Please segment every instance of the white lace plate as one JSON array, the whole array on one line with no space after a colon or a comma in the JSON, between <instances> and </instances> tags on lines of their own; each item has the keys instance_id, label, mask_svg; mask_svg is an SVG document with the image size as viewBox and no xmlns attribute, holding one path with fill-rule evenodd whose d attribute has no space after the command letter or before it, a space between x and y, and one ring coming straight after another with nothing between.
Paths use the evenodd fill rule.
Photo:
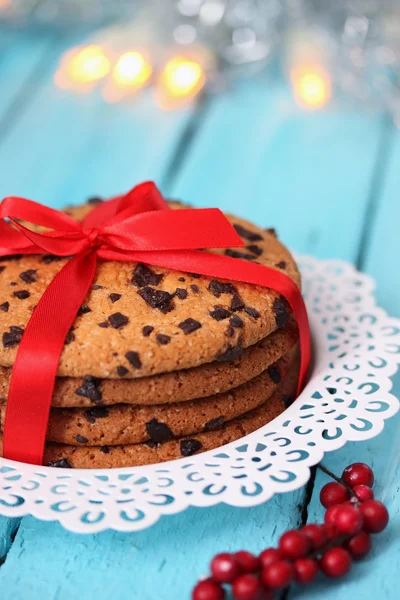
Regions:
<instances>
[{"instance_id":1,"label":"white lace plate","mask_svg":"<svg viewBox=\"0 0 400 600\"><path fill-rule=\"evenodd\" d=\"M385 420L397 412L400 403L390 392L392 385L391 379L400 361L400 320L391 318L377 306L373 295L374 283L370 277L359 273L349 264L339 261L320 261L307 257L298 257L303 279L303 287L311 324L314 346L314 362L309 383L296 401L279 417L250 435L220 448L187 458L153 465L120 469L81 470L41 467L0 459L0 514L15 517L31 514L42 520L58 520L65 528L82 533L94 533L108 528L127 531L144 529L157 521L161 516L181 512L191 505L206 507L222 503L244 507L263 503L276 493L287 492L303 486L308 480L311 466L320 461L325 451L331 451L343 446L345 442L372 438L382 431Z\"/></svg>"}]
</instances>

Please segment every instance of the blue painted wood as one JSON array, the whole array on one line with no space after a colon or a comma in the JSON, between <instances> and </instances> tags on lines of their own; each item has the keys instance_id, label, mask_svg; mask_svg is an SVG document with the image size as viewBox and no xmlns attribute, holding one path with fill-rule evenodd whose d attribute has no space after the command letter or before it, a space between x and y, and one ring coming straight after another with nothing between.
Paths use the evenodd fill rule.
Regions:
<instances>
[{"instance_id":1,"label":"blue painted wood","mask_svg":"<svg viewBox=\"0 0 400 600\"><path fill-rule=\"evenodd\" d=\"M399 487L400 463L400 442L398 434L400 423L400 414L387 423L383 432L371 441L355 444L348 444L342 449L325 457L324 462L329 469L340 476L344 467L352 462L364 461L371 465L376 474L375 496L387 505L391 518L390 527L377 538L373 551L368 559L357 565L346 579L326 589L322 583L302 594L294 593L290 597L303 598L319 598L322 593L327 600L353 597L374 598L396 598L398 592L397 573L400 566L400 547L398 533L400 529L400 504ZM398 177L400 172L400 133L392 128L393 146L383 178L383 184L379 194L373 199L369 216L367 239L368 243L364 256L360 257L363 269L374 277L377 283L376 295L382 307L394 316L400 317L400 280L398 266L398 258L400 251L400 239L398 235L398 224L400 220L400 210ZM318 472L315 485L315 490L309 509L309 520L321 520L322 512L319 502L319 490L328 479L323 473ZM400 396L400 372L394 378L393 393Z\"/></svg>"},{"instance_id":2,"label":"blue painted wood","mask_svg":"<svg viewBox=\"0 0 400 600\"><path fill-rule=\"evenodd\" d=\"M187 197L199 207L217 203L220 207L268 226L276 225L283 240L299 252L323 257L339 257L354 261L357 254L371 179L379 148L383 122L383 117L350 113L301 113L282 84L251 81L215 99L193 144L189 160L184 162L172 190L179 197Z\"/></svg>"},{"instance_id":3,"label":"blue painted wood","mask_svg":"<svg viewBox=\"0 0 400 600\"><path fill-rule=\"evenodd\" d=\"M298 250L353 259L357 256L365 209L382 131L382 120L378 117L320 114L300 115L282 88L255 82L217 99L211 106L198 136L185 153L182 168L168 191L198 205L215 204L279 229L283 240ZM53 600L73 597L106 599L110 597L152 599L188 598L191 584L206 570L208 559L217 551L247 548L256 551L276 541L280 532L298 524L303 490L275 498L264 506L251 509L235 509L223 506L208 510L194 509L162 520L149 530L135 534L108 532L91 536L78 536L64 531L56 524L24 519L4 565L0 569L0 586L4 600L47 598ZM135 107L109 111L94 95L81 104L53 89L47 80L5 140L0 139L0 165L5 165L5 185L0 177L1 192L5 186L58 206L67 200L76 201L90 193L113 193L128 182L127 169L133 178L151 175L160 181L164 179L173 151L191 115L161 115L144 100ZM349 597L344 588L336 588L339 600ZM375 566L382 584L384 569L379 570L379 556ZM357 456L372 456L356 445ZM368 589L359 584L358 590L368 599ZM122 162L117 160L118 152L124 156Z\"/></svg>"},{"instance_id":4,"label":"blue painted wood","mask_svg":"<svg viewBox=\"0 0 400 600\"><path fill-rule=\"evenodd\" d=\"M46 61L46 58L52 47L56 39L53 33L44 32L40 35L36 35L29 33L12 34L6 32L0 37L0 131L15 102L23 91L26 84L42 63ZM25 90L26 99L20 98L20 102L24 101L29 101L29 94L34 84L32 80L30 89ZM12 40L16 41L13 45Z\"/></svg>"}]
</instances>

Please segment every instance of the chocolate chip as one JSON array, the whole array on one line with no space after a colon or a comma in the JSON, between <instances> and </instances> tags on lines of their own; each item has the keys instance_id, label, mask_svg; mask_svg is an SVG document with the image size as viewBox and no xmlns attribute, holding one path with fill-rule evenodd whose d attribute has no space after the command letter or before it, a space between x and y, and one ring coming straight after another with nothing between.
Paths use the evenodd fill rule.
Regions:
<instances>
[{"instance_id":1,"label":"chocolate chip","mask_svg":"<svg viewBox=\"0 0 400 600\"><path fill-rule=\"evenodd\" d=\"M275 264L275 266L281 269L285 269L287 264L286 261L283 260Z\"/></svg>"},{"instance_id":2,"label":"chocolate chip","mask_svg":"<svg viewBox=\"0 0 400 600\"><path fill-rule=\"evenodd\" d=\"M63 458L55 461L51 461L47 463L47 466L51 467L62 468L73 468L72 465L67 459Z\"/></svg>"},{"instance_id":3,"label":"chocolate chip","mask_svg":"<svg viewBox=\"0 0 400 600\"><path fill-rule=\"evenodd\" d=\"M174 295L178 297L178 298L182 300L187 298L188 294L187 290L186 290L182 288L177 288Z\"/></svg>"},{"instance_id":4,"label":"chocolate chip","mask_svg":"<svg viewBox=\"0 0 400 600\"><path fill-rule=\"evenodd\" d=\"M166 314L174 309L174 305L172 301L173 297L170 293L149 287L144 287L137 292L144 300L150 307L160 310L162 313Z\"/></svg>"},{"instance_id":5,"label":"chocolate chip","mask_svg":"<svg viewBox=\"0 0 400 600\"><path fill-rule=\"evenodd\" d=\"M0 311L4 312L8 312L9 308L9 302L7 301L3 303L0 306Z\"/></svg>"},{"instance_id":6,"label":"chocolate chip","mask_svg":"<svg viewBox=\"0 0 400 600\"><path fill-rule=\"evenodd\" d=\"M79 309L77 315L77 316L81 316L90 312L92 312L91 308L88 306L83 304Z\"/></svg>"},{"instance_id":7,"label":"chocolate chip","mask_svg":"<svg viewBox=\"0 0 400 600\"><path fill-rule=\"evenodd\" d=\"M119 312L112 314L108 317L108 321L113 328L118 329L123 328L128 323L129 319L124 315Z\"/></svg>"},{"instance_id":8,"label":"chocolate chip","mask_svg":"<svg viewBox=\"0 0 400 600\"><path fill-rule=\"evenodd\" d=\"M103 286L99 285L100 284L95 284L92 289L96 291L96 290L103 289Z\"/></svg>"},{"instance_id":9,"label":"chocolate chip","mask_svg":"<svg viewBox=\"0 0 400 600\"><path fill-rule=\"evenodd\" d=\"M184 277L180 277L179 276L178 281L183 282L185 282L185 278Z\"/></svg>"},{"instance_id":10,"label":"chocolate chip","mask_svg":"<svg viewBox=\"0 0 400 600\"><path fill-rule=\"evenodd\" d=\"M45 264L48 264L62 260L63 257L50 254L48 254L42 256L41 262Z\"/></svg>"},{"instance_id":11,"label":"chocolate chip","mask_svg":"<svg viewBox=\"0 0 400 600\"><path fill-rule=\"evenodd\" d=\"M100 418L104 418L108 417L109 413L108 409L104 407L96 406L86 410L84 413L85 418L92 424L95 423L96 419Z\"/></svg>"},{"instance_id":12,"label":"chocolate chip","mask_svg":"<svg viewBox=\"0 0 400 600\"><path fill-rule=\"evenodd\" d=\"M288 312L286 306L283 301L279 298L275 298L273 304L272 308L275 315L276 323L277 327L280 328L284 327L288 319Z\"/></svg>"},{"instance_id":13,"label":"chocolate chip","mask_svg":"<svg viewBox=\"0 0 400 600\"><path fill-rule=\"evenodd\" d=\"M187 274L193 278L199 279L201 276L200 274L196 273L189 273Z\"/></svg>"},{"instance_id":14,"label":"chocolate chip","mask_svg":"<svg viewBox=\"0 0 400 600\"><path fill-rule=\"evenodd\" d=\"M228 337L233 337L235 332L234 328L231 326L229 326L226 333Z\"/></svg>"},{"instance_id":15,"label":"chocolate chip","mask_svg":"<svg viewBox=\"0 0 400 600\"><path fill-rule=\"evenodd\" d=\"M142 365L140 358L138 353L134 351L130 351L125 354L125 356L132 366L133 366L138 369L140 369Z\"/></svg>"},{"instance_id":16,"label":"chocolate chip","mask_svg":"<svg viewBox=\"0 0 400 600\"><path fill-rule=\"evenodd\" d=\"M87 203L93 205L97 205L103 202L104 201L101 197L95 196L94 197L90 197L87 201Z\"/></svg>"},{"instance_id":17,"label":"chocolate chip","mask_svg":"<svg viewBox=\"0 0 400 600\"><path fill-rule=\"evenodd\" d=\"M191 285L190 286L190 287L194 293L199 293L199 287L197 285L193 284Z\"/></svg>"},{"instance_id":18,"label":"chocolate chip","mask_svg":"<svg viewBox=\"0 0 400 600\"><path fill-rule=\"evenodd\" d=\"M220 362L224 362L233 361L242 357L244 352L241 343L240 339L238 343L236 346L231 346L229 345L227 349L222 353L216 357L216 360Z\"/></svg>"},{"instance_id":19,"label":"chocolate chip","mask_svg":"<svg viewBox=\"0 0 400 600\"><path fill-rule=\"evenodd\" d=\"M102 328L107 328L109 326L107 322L102 322L97 325Z\"/></svg>"},{"instance_id":20,"label":"chocolate chip","mask_svg":"<svg viewBox=\"0 0 400 600\"><path fill-rule=\"evenodd\" d=\"M34 269L30 269L20 273L19 277L22 281L28 284L29 284L33 283L37 281L37 271Z\"/></svg>"},{"instance_id":21,"label":"chocolate chip","mask_svg":"<svg viewBox=\"0 0 400 600\"><path fill-rule=\"evenodd\" d=\"M107 446L101 446L100 449L101 452L105 454L109 454L110 452L110 448Z\"/></svg>"},{"instance_id":22,"label":"chocolate chip","mask_svg":"<svg viewBox=\"0 0 400 600\"><path fill-rule=\"evenodd\" d=\"M257 319L260 317L260 314L258 310L254 308L250 307L245 307L244 311L249 315L254 318Z\"/></svg>"},{"instance_id":23,"label":"chocolate chip","mask_svg":"<svg viewBox=\"0 0 400 600\"><path fill-rule=\"evenodd\" d=\"M209 313L211 317L217 321L220 321L230 317L231 313L228 310L221 306L217 306L213 308L215 309Z\"/></svg>"},{"instance_id":24,"label":"chocolate chip","mask_svg":"<svg viewBox=\"0 0 400 600\"><path fill-rule=\"evenodd\" d=\"M26 290L18 290L13 293L13 296L21 300L26 299L30 297L30 292L29 292Z\"/></svg>"},{"instance_id":25,"label":"chocolate chip","mask_svg":"<svg viewBox=\"0 0 400 600\"><path fill-rule=\"evenodd\" d=\"M208 289L214 296L218 297L222 294L237 294L237 292L234 286L230 283L223 283L219 281L215 280L212 280L209 285Z\"/></svg>"},{"instance_id":26,"label":"chocolate chip","mask_svg":"<svg viewBox=\"0 0 400 600\"><path fill-rule=\"evenodd\" d=\"M198 321L194 319L190 318L189 318L178 324L180 325L177 326L183 331L185 335L187 335L193 332L202 327L202 324Z\"/></svg>"},{"instance_id":27,"label":"chocolate chip","mask_svg":"<svg viewBox=\"0 0 400 600\"><path fill-rule=\"evenodd\" d=\"M152 270L142 263L138 263L133 273L131 282L138 287L142 287L150 285L157 286L161 281L163 277L163 274L155 274Z\"/></svg>"},{"instance_id":28,"label":"chocolate chip","mask_svg":"<svg viewBox=\"0 0 400 600\"><path fill-rule=\"evenodd\" d=\"M129 370L123 366L119 366L116 368L116 372L118 376L123 377L129 373Z\"/></svg>"},{"instance_id":29,"label":"chocolate chip","mask_svg":"<svg viewBox=\"0 0 400 600\"><path fill-rule=\"evenodd\" d=\"M2 273L5 269L7 267L3 266L0 266L0 273Z\"/></svg>"},{"instance_id":30,"label":"chocolate chip","mask_svg":"<svg viewBox=\"0 0 400 600\"><path fill-rule=\"evenodd\" d=\"M277 235L277 232L275 228L266 228L265 231L270 234L274 236L275 238L279 237Z\"/></svg>"},{"instance_id":31,"label":"chocolate chip","mask_svg":"<svg viewBox=\"0 0 400 600\"><path fill-rule=\"evenodd\" d=\"M244 309L245 305L241 298L236 294L235 294L232 299L230 306L230 309L233 311L239 311Z\"/></svg>"},{"instance_id":32,"label":"chocolate chip","mask_svg":"<svg viewBox=\"0 0 400 600\"><path fill-rule=\"evenodd\" d=\"M253 242L257 241L261 241L263 238L260 234L252 231L248 230L239 224L233 224L234 229L235 229L239 236L249 241Z\"/></svg>"},{"instance_id":33,"label":"chocolate chip","mask_svg":"<svg viewBox=\"0 0 400 600\"><path fill-rule=\"evenodd\" d=\"M246 260L253 260L255 259L254 255L230 249L226 249L224 253L225 253L225 255L230 257L235 258Z\"/></svg>"},{"instance_id":34,"label":"chocolate chip","mask_svg":"<svg viewBox=\"0 0 400 600\"><path fill-rule=\"evenodd\" d=\"M75 335L72 330L70 330L67 335L65 339L65 345L67 345L74 341L75 341Z\"/></svg>"},{"instance_id":35,"label":"chocolate chip","mask_svg":"<svg viewBox=\"0 0 400 600\"><path fill-rule=\"evenodd\" d=\"M202 448L202 445L200 441L193 439L185 439L187 440L182 440L180 443L180 450L183 457L191 456Z\"/></svg>"},{"instance_id":36,"label":"chocolate chip","mask_svg":"<svg viewBox=\"0 0 400 600\"><path fill-rule=\"evenodd\" d=\"M222 426L224 422L224 418L223 416L219 416L207 422L204 427L204 431L212 431Z\"/></svg>"},{"instance_id":37,"label":"chocolate chip","mask_svg":"<svg viewBox=\"0 0 400 600\"><path fill-rule=\"evenodd\" d=\"M0 259L2 262L9 261L14 261L18 260L22 258L22 255L20 254L11 254L11 255L0 257Z\"/></svg>"},{"instance_id":38,"label":"chocolate chip","mask_svg":"<svg viewBox=\"0 0 400 600\"><path fill-rule=\"evenodd\" d=\"M283 403L284 401L285 408L287 408L292 405L295 399L293 397L289 396L284 396L283 399Z\"/></svg>"},{"instance_id":39,"label":"chocolate chip","mask_svg":"<svg viewBox=\"0 0 400 600\"><path fill-rule=\"evenodd\" d=\"M14 346L19 344L22 338L24 331L25 330L21 328L16 326L10 326L10 332L5 332L2 337L2 341L4 348L10 348Z\"/></svg>"},{"instance_id":40,"label":"chocolate chip","mask_svg":"<svg viewBox=\"0 0 400 600\"><path fill-rule=\"evenodd\" d=\"M15 282L10 282L10 286L13 287L17 285L17 283Z\"/></svg>"},{"instance_id":41,"label":"chocolate chip","mask_svg":"<svg viewBox=\"0 0 400 600\"><path fill-rule=\"evenodd\" d=\"M254 245L250 245L246 246L247 251L248 250L257 256L261 256L263 251L261 247L255 244Z\"/></svg>"},{"instance_id":42,"label":"chocolate chip","mask_svg":"<svg viewBox=\"0 0 400 600\"><path fill-rule=\"evenodd\" d=\"M121 298L121 294L115 293L111 293L109 296L110 299L113 304Z\"/></svg>"},{"instance_id":43,"label":"chocolate chip","mask_svg":"<svg viewBox=\"0 0 400 600\"><path fill-rule=\"evenodd\" d=\"M274 365L271 365L271 366L267 368L267 372L273 382L276 384L280 383L281 379L281 374L279 368Z\"/></svg>"},{"instance_id":44,"label":"chocolate chip","mask_svg":"<svg viewBox=\"0 0 400 600\"><path fill-rule=\"evenodd\" d=\"M169 344L171 339L170 336L163 334L157 334L156 337L157 342L162 345L166 345Z\"/></svg>"},{"instance_id":45,"label":"chocolate chip","mask_svg":"<svg viewBox=\"0 0 400 600\"><path fill-rule=\"evenodd\" d=\"M160 445L150 440L147 441L143 443L151 449L154 449L158 447Z\"/></svg>"},{"instance_id":46,"label":"chocolate chip","mask_svg":"<svg viewBox=\"0 0 400 600\"><path fill-rule=\"evenodd\" d=\"M150 335L154 329L154 327L147 325L143 327L142 332L143 336L146 337L150 336Z\"/></svg>"},{"instance_id":47,"label":"chocolate chip","mask_svg":"<svg viewBox=\"0 0 400 600\"><path fill-rule=\"evenodd\" d=\"M75 438L78 443L80 443L84 444L88 442L88 438L85 437L80 435L77 435L76 438Z\"/></svg>"},{"instance_id":48,"label":"chocolate chip","mask_svg":"<svg viewBox=\"0 0 400 600\"><path fill-rule=\"evenodd\" d=\"M152 441L158 443L162 443L170 440L174 437L173 433L169 427L165 424L160 422L154 418L150 420L152 421L147 422L145 426L147 433Z\"/></svg>"},{"instance_id":49,"label":"chocolate chip","mask_svg":"<svg viewBox=\"0 0 400 600\"><path fill-rule=\"evenodd\" d=\"M243 322L241 318L238 315L234 315L231 317L229 322L232 327L239 328L243 327Z\"/></svg>"},{"instance_id":50,"label":"chocolate chip","mask_svg":"<svg viewBox=\"0 0 400 600\"><path fill-rule=\"evenodd\" d=\"M81 396L88 398L96 403L101 403L102 399L102 393L100 389L101 381L98 379L90 375L84 377L84 383L79 388L75 390L75 394Z\"/></svg>"}]
</instances>

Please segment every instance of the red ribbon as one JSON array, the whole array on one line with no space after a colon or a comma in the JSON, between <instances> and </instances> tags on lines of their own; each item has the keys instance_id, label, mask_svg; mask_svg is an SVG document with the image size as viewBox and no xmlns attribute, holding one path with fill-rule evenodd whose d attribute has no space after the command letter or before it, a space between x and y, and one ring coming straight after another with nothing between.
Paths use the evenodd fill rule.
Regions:
<instances>
[{"instance_id":1,"label":"red ribbon","mask_svg":"<svg viewBox=\"0 0 400 600\"><path fill-rule=\"evenodd\" d=\"M298 324L301 354L298 393L303 389L310 361L310 334L307 313L300 291L288 276L272 268L223 255L199 251L198 249L240 247L244 244L229 221L219 209L170 210L153 182L146 182L134 188L127 194L100 204L80 223L66 214L22 198L8 196L0 205L0 255L49 253L59 256L73 256L54 278L44 293L29 321L19 346L12 374L3 433L3 455L7 458L33 464L42 464L46 433L55 379L65 339L88 292L95 275L97 259L142 262L155 266L268 287L282 294L290 304ZM34 232L22 225L20 220L44 227L46 232Z\"/></svg>"}]
</instances>

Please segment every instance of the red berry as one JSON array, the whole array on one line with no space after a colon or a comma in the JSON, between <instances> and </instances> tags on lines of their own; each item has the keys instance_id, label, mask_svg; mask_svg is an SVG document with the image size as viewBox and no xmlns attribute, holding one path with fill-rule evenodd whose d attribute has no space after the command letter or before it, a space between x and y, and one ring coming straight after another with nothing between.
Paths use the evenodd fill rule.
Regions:
<instances>
[{"instance_id":1,"label":"red berry","mask_svg":"<svg viewBox=\"0 0 400 600\"><path fill-rule=\"evenodd\" d=\"M322 505L326 508L342 503L349 499L349 494L348 490L345 485L337 482L330 482L324 486L321 490L320 495L320 501Z\"/></svg>"},{"instance_id":2,"label":"red berry","mask_svg":"<svg viewBox=\"0 0 400 600\"><path fill-rule=\"evenodd\" d=\"M294 560L306 556L309 550L311 545L306 535L300 531L296 530L288 531L282 535L279 541L279 549L285 557Z\"/></svg>"},{"instance_id":3,"label":"red berry","mask_svg":"<svg viewBox=\"0 0 400 600\"><path fill-rule=\"evenodd\" d=\"M238 551L233 556L238 562L243 572L249 572L247 573L253 572L258 570L260 566L260 562L258 558L250 552L244 551Z\"/></svg>"},{"instance_id":4,"label":"red berry","mask_svg":"<svg viewBox=\"0 0 400 600\"><path fill-rule=\"evenodd\" d=\"M259 557L260 562L263 569L276 562L282 559L283 557L282 553L279 550L275 548L268 548L261 552L261 553Z\"/></svg>"},{"instance_id":5,"label":"red berry","mask_svg":"<svg viewBox=\"0 0 400 600\"><path fill-rule=\"evenodd\" d=\"M304 584L308 584L312 582L316 577L318 573L318 564L316 560L309 558L300 558L294 562L294 578L297 583Z\"/></svg>"},{"instance_id":6,"label":"red berry","mask_svg":"<svg viewBox=\"0 0 400 600\"><path fill-rule=\"evenodd\" d=\"M210 579L208 579L198 583L193 590L192 595L192 600L223 600L225 597L225 592L221 586Z\"/></svg>"},{"instance_id":7,"label":"red berry","mask_svg":"<svg viewBox=\"0 0 400 600\"><path fill-rule=\"evenodd\" d=\"M265 585L270 588L275 589L287 587L291 582L293 578L293 569L292 565L289 561L285 560L281 560L271 564L267 567L262 570L262 579Z\"/></svg>"},{"instance_id":8,"label":"red berry","mask_svg":"<svg viewBox=\"0 0 400 600\"><path fill-rule=\"evenodd\" d=\"M337 529L336 528L333 524L329 523L324 523L326 524L322 525L324 533L326 537L326 541L328 542L332 542L338 535Z\"/></svg>"},{"instance_id":9,"label":"red berry","mask_svg":"<svg viewBox=\"0 0 400 600\"><path fill-rule=\"evenodd\" d=\"M356 485L353 489L353 492L358 500L361 502L365 502L367 500L373 499L374 497L374 493L371 487L368 486L364 484L358 484L360 485Z\"/></svg>"},{"instance_id":10,"label":"red berry","mask_svg":"<svg viewBox=\"0 0 400 600\"><path fill-rule=\"evenodd\" d=\"M232 585L232 595L235 600L259 600L263 589L263 586L260 580L256 575L252 574L244 574L236 578Z\"/></svg>"},{"instance_id":11,"label":"red berry","mask_svg":"<svg viewBox=\"0 0 400 600\"><path fill-rule=\"evenodd\" d=\"M335 525L335 523L336 515L341 505L335 505L329 508L328 508L325 514L324 518L325 524L334 525Z\"/></svg>"},{"instance_id":12,"label":"red berry","mask_svg":"<svg viewBox=\"0 0 400 600\"><path fill-rule=\"evenodd\" d=\"M385 529L389 521L389 515L387 510L382 502L375 500L368 500L360 504L360 512L362 513L364 520L364 530L371 533L379 533Z\"/></svg>"},{"instance_id":13,"label":"red berry","mask_svg":"<svg viewBox=\"0 0 400 600\"><path fill-rule=\"evenodd\" d=\"M364 463L354 463L345 468L342 475L342 480L353 489L357 485L363 484L372 487L374 482L374 475L372 470L369 466Z\"/></svg>"},{"instance_id":14,"label":"red berry","mask_svg":"<svg viewBox=\"0 0 400 600\"><path fill-rule=\"evenodd\" d=\"M371 538L369 534L364 531L361 531L347 541L345 546L355 560L358 560L364 557L370 550L372 546Z\"/></svg>"},{"instance_id":15,"label":"red berry","mask_svg":"<svg viewBox=\"0 0 400 600\"><path fill-rule=\"evenodd\" d=\"M234 556L228 553L222 553L217 555L212 559L210 567L212 576L215 581L219 583L231 583L236 577L240 575L241 569L238 561L234 557Z\"/></svg>"},{"instance_id":16,"label":"red berry","mask_svg":"<svg viewBox=\"0 0 400 600\"><path fill-rule=\"evenodd\" d=\"M300 530L308 539L312 548L317 549L324 545L327 541L327 537L323 526L316 524L307 524Z\"/></svg>"},{"instance_id":17,"label":"red berry","mask_svg":"<svg viewBox=\"0 0 400 600\"><path fill-rule=\"evenodd\" d=\"M343 534L348 535L353 535L362 529L363 521L363 517L358 507L350 505L343 505L339 506L334 517L334 524L338 531Z\"/></svg>"},{"instance_id":18,"label":"red berry","mask_svg":"<svg viewBox=\"0 0 400 600\"><path fill-rule=\"evenodd\" d=\"M321 558L320 563L321 570L329 577L335 578L343 576L350 570L351 564L351 557L349 553L346 549L339 547L335 547L328 550Z\"/></svg>"}]
</instances>

